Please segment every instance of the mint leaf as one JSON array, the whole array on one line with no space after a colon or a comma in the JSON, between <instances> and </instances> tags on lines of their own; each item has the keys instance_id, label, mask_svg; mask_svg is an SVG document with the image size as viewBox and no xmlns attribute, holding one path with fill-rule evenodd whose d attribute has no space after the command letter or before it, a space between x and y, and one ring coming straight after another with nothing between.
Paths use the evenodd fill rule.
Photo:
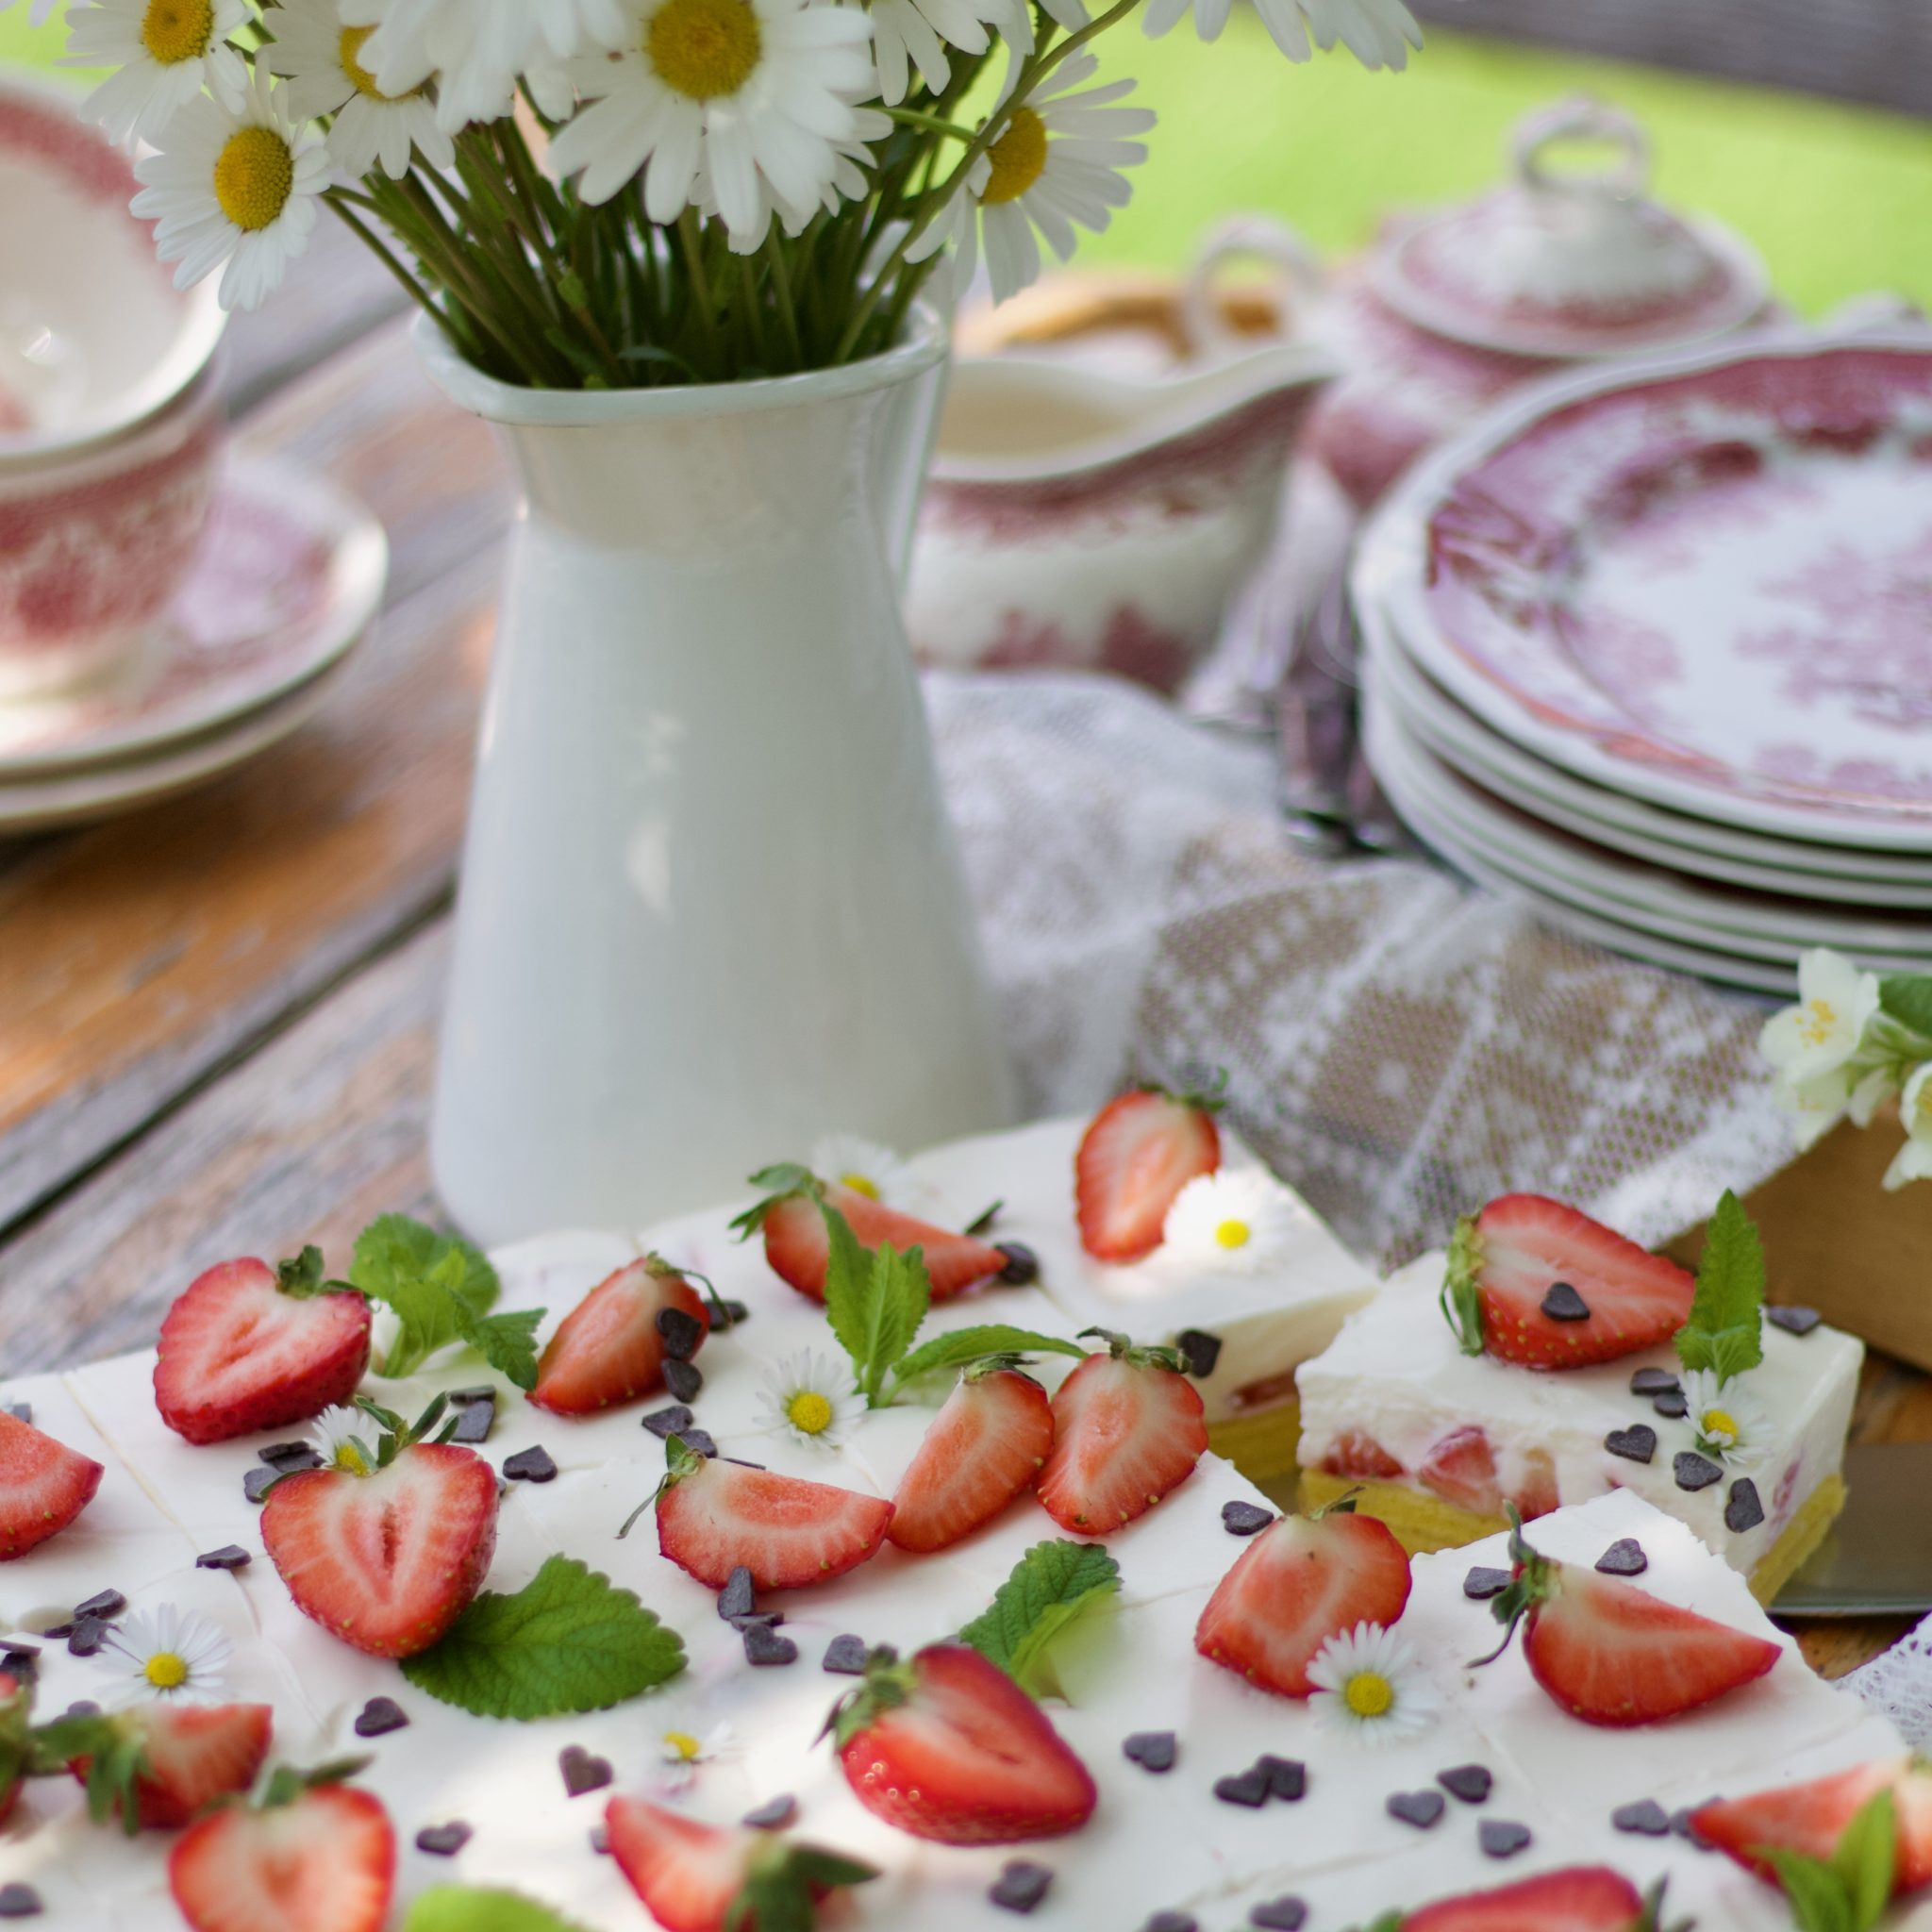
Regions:
<instances>
[{"instance_id":1,"label":"mint leaf","mask_svg":"<svg viewBox=\"0 0 1932 1932\"><path fill-rule=\"evenodd\" d=\"M406 1377L440 1350L461 1341L476 1348L491 1366L527 1391L536 1380L534 1331L543 1312L525 1310L491 1317L501 1289L493 1268L482 1253L458 1238L443 1235L404 1215L382 1216L358 1236L351 1267L352 1286L395 1311L400 1328L377 1373L388 1378Z\"/></svg>"},{"instance_id":2,"label":"mint leaf","mask_svg":"<svg viewBox=\"0 0 1932 1932\"><path fill-rule=\"evenodd\" d=\"M567 1920L548 1907L513 1891L440 1884L418 1895L402 1924L401 1932L584 1932L576 1921Z\"/></svg>"},{"instance_id":3,"label":"mint leaf","mask_svg":"<svg viewBox=\"0 0 1932 1932\"><path fill-rule=\"evenodd\" d=\"M525 1392L535 1388L539 1365L534 1333L545 1315L543 1309L521 1309L490 1316L477 1316L466 1302L455 1297L456 1325L460 1339L480 1353L488 1363Z\"/></svg>"},{"instance_id":4,"label":"mint leaf","mask_svg":"<svg viewBox=\"0 0 1932 1932\"><path fill-rule=\"evenodd\" d=\"M886 1374L905 1357L927 1311L931 1293L921 1250L916 1246L903 1254L885 1243L868 1255L841 1213L820 1203L828 1236L825 1308L832 1330L852 1359L856 1379L870 1406L877 1406Z\"/></svg>"},{"instance_id":5,"label":"mint leaf","mask_svg":"<svg viewBox=\"0 0 1932 1932\"><path fill-rule=\"evenodd\" d=\"M1864 1932L1853 1917L1852 1902L1833 1867L1805 1856L1769 1847L1765 1852L1785 1891L1797 1932Z\"/></svg>"},{"instance_id":6,"label":"mint leaf","mask_svg":"<svg viewBox=\"0 0 1932 1932\"><path fill-rule=\"evenodd\" d=\"M742 1887L726 1912L724 1924L733 1932L813 1932L818 1924L817 1896L826 1890L868 1881L877 1875L876 1867L812 1846L774 1839L754 1857Z\"/></svg>"},{"instance_id":7,"label":"mint leaf","mask_svg":"<svg viewBox=\"0 0 1932 1932\"><path fill-rule=\"evenodd\" d=\"M896 1380L901 1386L940 1371L966 1366L974 1362L996 1355L1050 1353L1083 1358L1090 1352L1084 1344L1006 1324L989 1324L959 1329L932 1339L911 1351L896 1365Z\"/></svg>"},{"instance_id":8,"label":"mint leaf","mask_svg":"<svg viewBox=\"0 0 1932 1932\"><path fill-rule=\"evenodd\" d=\"M525 1720L608 1708L665 1682L684 1668L683 1643L637 1597L575 1559L553 1555L525 1590L510 1595L485 1591L467 1607L446 1636L433 1647L401 1662L404 1676L426 1693L477 1715Z\"/></svg>"},{"instance_id":9,"label":"mint leaf","mask_svg":"<svg viewBox=\"0 0 1932 1932\"><path fill-rule=\"evenodd\" d=\"M1710 1370L1722 1380L1740 1374L1762 1361L1761 1322L1766 1282L1765 1263L1757 1229L1731 1191L1726 1189L1708 1224L1689 1321L1674 1340L1679 1358L1686 1370Z\"/></svg>"},{"instance_id":10,"label":"mint leaf","mask_svg":"<svg viewBox=\"0 0 1932 1932\"><path fill-rule=\"evenodd\" d=\"M1120 1589L1119 1566L1102 1544L1062 1540L1039 1543L1028 1550L995 1594L991 1607L960 1630L960 1640L981 1652L1033 1692L1053 1687L1045 1653L1053 1641L1088 1608Z\"/></svg>"},{"instance_id":11,"label":"mint leaf","mask_svg":"<svg viewBox=\"0 0 1932 1932\"><path fill-rule=\"evenodd\" d=\"M1879 983L1879 1008L1894 1021L1928 1041L1932 1041L1932 974L1892 974L1881 976Z\"/></svg>"},{"instance_id":12,"label":"mint leaf","mask_svg":"<svg viewBox=\"0 0 1932 1932\"><path fill-rule=\"evenodd\" d=\"M1457 1337L1462 1354L1480 1357L1484 1349L1484 1330L1479 1292L1482 1265L1482 1240L1474 1216L1465 1215L1458 1219L1450 1245L1444 1280L1438 1301L1445 1319Z\"/></svg>"},{"instance_id":13,"label":"mint leaf","mask_svg":"<svg viewBox=\"0 0 1932 1932\"><path fill-rule=\"evenodd\" d=\"M1876 1791L1857 1812L1841 1835L1831 1860L1832 1869L1845 1890L1856 1932L1865 1932L1881 1919L1892 1896L1896 1861L1896 1829L1894 1799L1890 1787Z\"/></svg>"}]
</instances>

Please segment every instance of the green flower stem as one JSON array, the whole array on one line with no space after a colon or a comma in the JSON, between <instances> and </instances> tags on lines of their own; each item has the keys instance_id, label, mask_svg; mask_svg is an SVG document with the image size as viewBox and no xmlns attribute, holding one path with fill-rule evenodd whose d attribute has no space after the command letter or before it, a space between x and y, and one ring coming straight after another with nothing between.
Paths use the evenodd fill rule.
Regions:
<instances>
[{"instance_id":1,"label":"green flower stem","mask_svg":"<svg viewBox=\"0 0 1932 1932\"><path fill-rule=\"evenodd\" d=\"M974 131L936 116L903 108L883 109L887 117L900 125L924 130L970 145L975 137Z\"/></svg>"}]
</instances>

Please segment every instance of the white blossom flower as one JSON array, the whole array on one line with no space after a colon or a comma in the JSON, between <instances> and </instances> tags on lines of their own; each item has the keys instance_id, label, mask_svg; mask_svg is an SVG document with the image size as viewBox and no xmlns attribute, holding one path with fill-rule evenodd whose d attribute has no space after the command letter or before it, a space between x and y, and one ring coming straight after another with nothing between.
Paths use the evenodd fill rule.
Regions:
<instances>
[{"instance_id":1,"label":"white blossom flower","mask_svg":"<svg viewBox=\"0 0 1932 1932\"><path fill-rule=\"evenodd\" d=\"M248 67L228 38L251 16L244 0L91 0L70 10L67 65L116 69L88 95L81 111L114 142L159 140L174 118L207 90L232 111L242 108L248 80Z\"/></svg>"},{"instance_id":2,"label":"white blossom flower","mask_svg":"<svg viewBox=\"0 0 1932 1932\"><path fill-rule=\"evenodd\" d=\"M1932 1060L1919 1066L1907 1081L1901 1095L1900 1111L1908 1137L1883 1177L1886 1190L1895 1191L1914 1179L1932 1178Z\"/></svg>"},{"instance_id":3,"label":"white blossom flower","mask_svg":"<svg viewBox=\"0 0 1932 1932\"><path fill-rule=\"evenodd\" d=\"M1695 1435L1700 1451L1740 1469L1756 1466L1772 1449L1770 1419L1764 1407L1746 1387L1744 1376L1721 1379L1712 1370L1687 1371L1680 1379L1687 1407L1687 1419Z\"/></svg>"},{"instance_id":4,"label":"white blossom flower","mask_svg":"<svg viewBox=\"0 0 1932 1932\"><path fill-rule=\"evenodd\" d=\"M817 1351L804 1350L788 1357L765 1375L760 1407L765 1424L788 1431L796 1441L828 1451L841 1445L848 1429L864 1409L849 1366Z\"/></svg>"},{"instance_id":5,"label":"white blossom flower","mask_svg":"<svg viewBox=\"0 0 1932 1932\"><path fill-rule=\"evenodd\" d=\"M454 165L454 144L440 125L425 83L396 96L384 93L359 58L374 28L344 25L336 0L282 0L271 19L275 38L261 56L270 72L286 79L285 96L291 115L299 121L333 116L325 141L330 159L348 176L360 178L379 167L391 178L399 179L409 170L412 149L418 149L430 168L446 169Z\"/></svg>"},{"instance_id":6,"label":"white blossom flower","mask_svg":"<svg viewBox=\"0 0 1932 1932\"><path fill-rule=\"evenodd\" d=\"M950 242L956 246L955 287L968 287L982 240L994 299L1001 302L1037 280L1041 265L1040 236L1061 261L1070 258L1076 244L1075 225L1099 233L1132 193L1122 171L1146 159L1146 146L1131 137L1148 131L1155 123L1152 111L1116 106L1136 85L1130 78L1072 93L1097 72L1095 57L1084 50L1060 64L1043 88L1013 111L1004 130L974 165L966 181L907 251L908 259L924 259Z\"/></svg>"},{"instance_id":7,"label":"white blossom flower","mask_svg":"<svg viewBox=\"0 0 1932 1932\"><path fill-rule=\"evenodd\" d=\"M660 1763L664 1768L658 1781L659 1790L674 1794L690 1789L701 1765L739 1756L742 1749L734 1728L727 1723L720 1723L702 1735L674 1728L662 1733L659 1750Z\"/></svg>"},{"instance_id":8,"label":"white blossom flower","mask_svg":"<svg viewBox=\"0 0 1932 1932\"><path fill-rule=\"evenodd\" d=\"M253 309L282 282L290 261L304 251L316 221L321 192L327 186L327 156L323 142L311 126L298 130L262 72L258 72L239 111L205 96L190 104L170 125L161 151L139 159L134 172L144 186L130 204L135 215L157 222L156 249L161 261L176 261L175 286L189 287L225 264L219 294L225 308Z\"/></svg>"},{"instance_id":9,"label":"white blossom flower","mask_svg":"<svg viewBox=\"0 0 1932 1932\"><path fill-rule=\"evenodd\" d=\"M366 1475L374 1468L370 1421L359 1411L343 1406L330 1406L314 1419L308 1441L325 1467Z\"/></svg>"},{"instance_id":10,"label":"white blossom flower","mask_svg":"<svg viewBox=\"0 0 1932 1932\"><path fill-rule=\"evenodd\" d=\"M558 177L580 175L579 192L588 203L608 202L643 170L645 212L655 222L669 223L694 202L701 175L733 236L763 231L773 209L808 208L834 175L839 145L858 137L854 104L875 91L876 77L865 46L871 29L864 10L814 0L625 0L626 32L620 51L572 62L571 75L585 103L551 142L547 164Z\"/></svg>"},{"instance_id":11,"label":"white blossom flower","mask_svg":"<svg viewBox=\"0 0 1932 1932\"><path fill-rule=\"evenodd\" d=\"M98 1659L125 1674L125 1701L137 1702L150 1697L219 1699L232 1652L230 1639L208 1618L163 1604L151 1613L135 1613L110 1631Z\"/></svg>"},{"instance_id":12,"label":"white blossom flower","mask_svg":"<svg viewBox=\"0 0 1932 1932\"><path fill-rule=\"evenodd\" d=\"M899 1157L888 1147L858 1136L833 1133L820 1138L811 1148L810 1168L824 1182L840 1184L869 1199L891 1206L903 1201L908 1176Z\"/></svg>"},{"instance_id":13,"label":"white blossom flower","mask_svg":"<svg viewBox=\"0 0 1932 1932\"><path fill-rule=\"evenodd\" d=\"M935 93L942 92L950 77L949 47L978 57L991 47L990 25L1009 46L1029 54L1035 42L1027 6L1008 0L870 0L880 97L890 107L902 103L908 89L910 68L916 68L925 86Z\"/></svg>"},{"instance_id":14,"label":"white blossom flower","mask_svg":"<svg viewBox=\"0 0 1932 1932\"><path fill-rule=\"evenodd\" d=\"M1410 49L1423 46L1422 29L1401 0L1256 0L1256 9L1279 50L1292 61L1308 60L1316 44L1326 51L1339 42L1345 44L1366 69L1404 68ZM1229 16L1233 0L1151 0L1142 23L1149 36L1165 35L1191 10L1200 38L1209 42L1219 37Z\"/></svg>"},{"instance_id":15,"label":"white blossom flower","mask_svg":"<svg viewBox=\"0 0 1932 1932\"><path fill-rule=\"evenodd\" d=\"M1177 1264L1235 1273L1256 1273L1279 1260L1303 1219L1294 1194L1259 1167L1214 1172L1188 1182L1173 1203L1164 1221L1160 1255Z\"/></svg>"},{"instance_id":16,"label":"white blossom flower","mask_svg":"<svg viewBox=\"0 0 1932 1932\"><path fill-rule=\"evenodd\" d=\"M1319 1723L1364 1743L1377 1745L1417 1736L1435 1721L1440 1702L1407 1639L1388 1627L1366 1622L1328 1639L1309 1663L1307 1674L1313 1685L1309 1708Z\"/></svg>"},{"instance_id":17,"label":"white blossom flower","mask_svg":"<svg viewBox=\"0 0 1932 1932\"><path fill-rule=\"evenodd\" d=\"M1806 951L1798 960L1799 1003L1774 1015L1760 1030L1759 1048L1781 1080L1795 1091L1819 1091L1811 1084L1843 1073L1859 1052L1868 1024L1879 1008L1879 986L1875 975L1860 972L1853 962L1829 949L1818 948ZM1847 1099L1852 1082L1846 1081Z\"/></svg>"}]
</instances>

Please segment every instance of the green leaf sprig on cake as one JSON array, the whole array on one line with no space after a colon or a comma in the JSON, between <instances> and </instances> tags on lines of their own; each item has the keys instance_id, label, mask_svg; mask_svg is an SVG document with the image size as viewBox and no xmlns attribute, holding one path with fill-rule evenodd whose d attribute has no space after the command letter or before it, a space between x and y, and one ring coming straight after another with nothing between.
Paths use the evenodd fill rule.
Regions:
<instances>
[{"instance_id":1,"label":"green leaf sprig on cake","mask_svg":"<svg viewBox=\"0 0 1932 1932\"><path fill-rule=\"evenodd\" d=\"M1728 1189L1707 1225L1690 1316L1675 1339L1687 1415L1702 1455L1738 1467L1759 1461L1768 1445L1770 1418L1749 1385L1750 1373L1762 1364L1766 1266L1758 1229Z\"/></svg>"},{"instance_id":2,"label":"green leaf sprig on cake","mask_svg":"<svg viewBox=\"0 0 1932 1932\"><path fill-rule=\"evenodd\" d=\"M1051 1646L1086 1615L1116 1596L1122 1585L1118 1564L1102 1544L1060 1540L1039 1542L1027 1551L999 1589L988 1609L962 1628L958 1639L996 1663L1033 1695L1058 1693L1059 1686L1052 1666Z\"/></svg>"}]
</instances>

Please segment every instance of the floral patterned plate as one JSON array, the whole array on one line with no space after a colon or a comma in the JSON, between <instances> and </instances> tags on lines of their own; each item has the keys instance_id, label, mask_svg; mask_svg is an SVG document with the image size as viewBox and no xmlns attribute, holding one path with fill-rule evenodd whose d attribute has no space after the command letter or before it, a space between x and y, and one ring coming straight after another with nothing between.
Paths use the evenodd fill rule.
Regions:
<instances>
[{"instance_id":1,"label":"floral patterned plate","mask_svg":"<svg viewBox=\"0 0 1932 1932\"><path fill-rule=\"evenodd\" d=\"M0 786L141 758L244 718L309 682L349 650L378 608L387 573L387 546L379 524L332 485L275 462L238 455L227 462L190 575L136 659L111 678L53 698L0 704Z\"/></svg>"},{"instance_id":2,"label":"floral patterned plate","mask_svg":"<svg viewBox=\"0 0 1932 1932\"><path fill-rule=\"evenodd\" d=\"M1873 850L1932 853L1932 331L1907 327L1849 337L1757 336L1540 385L1423 462L1391 497L1366 535L1354 577L1357 601L1381 608L1423 669L1503 736L1584 779L1719 823Z\"/></svg>"}]
</instances>

